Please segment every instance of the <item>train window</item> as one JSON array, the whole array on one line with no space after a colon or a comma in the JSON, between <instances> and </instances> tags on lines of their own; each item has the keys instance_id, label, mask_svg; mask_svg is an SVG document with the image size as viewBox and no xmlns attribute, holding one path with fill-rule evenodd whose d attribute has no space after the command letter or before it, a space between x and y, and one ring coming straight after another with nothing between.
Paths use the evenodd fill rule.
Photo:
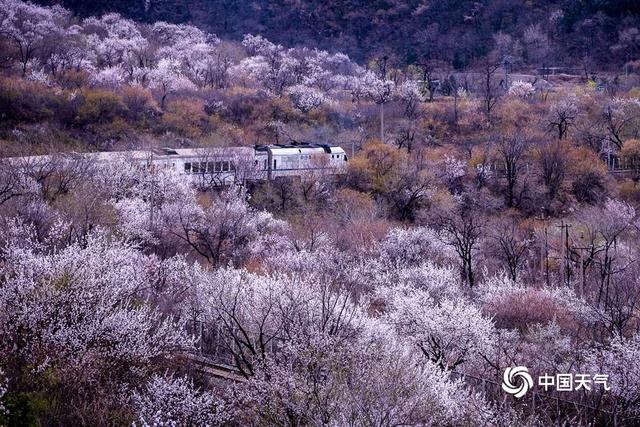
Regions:
<instances>
[{"instance_id":1,"label":"train window","mask_svg":"<svg viewBox=\"0 0 640 427\"><path fill-rule=\"evenodd\" d=\"M194 173L199 173L200 171L200 163L198 162L193 162L191 166L191 172Z\"/></svg>"},{"instance_id":2,"label":"train window","mask_svg":"<svg viewBox=\"0 0 640 427\"><path fill-rule=\"evenodd\" d=\"M348 159L346 155L344 155L344 160L345 162L349 160Z\"/></svg>"},{"instance_id":3,"label":"train window","mask_svg":"<svg viewBox=\"0 0 640 427\"><path fill-rule=\"evenodd\" d=\"M226 162L222 162L222 171L226 172L229 171L229 162L225 161Z\"/></svg>"},{"instance_id":4,"label":"train window","mask_svg":"<svg viewBox=\"0 0 640 427\"><path fill-rule=\"evenodd\" d=\"M273 161L273 169L276 169L277 168L276 164L277 166L277 162L275 158Z\"/></svg>"},{"instance_id":5,"label":"train window","mask_svg":"<svg viewBox=\"0 0 640 427\"><path fill-rule=\"evenodd\" d=\"M230 171L235 172L236 170L236 168L235 163L231 162L229 162Z\"/></svg>"},{"instance_id":6,"label":"train window","mask_svg":"<svg viewBox=\"0 0 640 427\"><path fill-rule=\"evenodd\" d=\"M211 173L215 172L215 163L213 162L207 162L207 172Z\"/></svg>"},{"instance_id":7,"label":"train window","mask_svg":"<svg viewBox=\"0 0 640 427\"><path fill-rule=\"evenodd\" d=\"M191 163L185 163L184 165L184 169L185 173L190 173L191 171Z\"/></svg>"}]
</instances>

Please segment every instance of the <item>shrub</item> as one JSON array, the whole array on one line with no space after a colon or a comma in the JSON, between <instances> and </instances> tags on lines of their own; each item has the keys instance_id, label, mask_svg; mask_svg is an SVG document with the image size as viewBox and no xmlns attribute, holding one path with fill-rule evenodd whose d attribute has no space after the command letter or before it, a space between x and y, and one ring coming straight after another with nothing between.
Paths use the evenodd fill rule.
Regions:
<instances>
[{"instance_id":1,"label":"shrub","mask_svg":"<svg viewBox=\"0 0 640 427\"><path fill-rule=\"evenodd\" d=\"M165 113L162 116L161 120L155 131L161 133L170 132L182 136L190 138L196 138L210 132L211 128L209 118L205 113L202 101L184 100L179 100L168 103Z\"/></svg>"},{"instance_id":2,"label":"shrub","mask_svg":"<svg viewBox=\"0 0 640 427\"><path fill-rule=\"evenodd\" d=\"M640 185L636 182L630 179L626 179L620 184L619 189L620 195L623 200L627 202L633 202L637 203L640 202Z\"/></svg>"},{"instance_id":3,"label":"shrub","mask_svg":"<svg viewBox=\"0 0 640 427\"><path fill-rule=\"evenodd\" d=\"M37 122L46 120L52 117L55 104L55 97L48 88L38 83L9 78L0 80L0 119L12 122Z\"/></svg>"},{"instance_id":4,"label":"shrub","mask_svg":"<svg viewBox=\"0 0 640 427\"><path fill-rule=\"evenodd\" d=\"M129 119L135 121L140 121L144 122L149 120L158 115L159 115L159 109L149 90L139 86L124 86L121 90L122 96L122 100L127 109Z\"/></svg>"},{"instance_id":5,"label":"shrub","mask_svg":"<svg viewBox=\"0 0 640 427\"><path fill-rule=\"evenodd\" d=\"M127 111L127 108L120 98L114 92L103 90L88 90L84 96L84 102L79 109L76 121L80 125L85 125L95 123L105 123L113 121L116 117L124 117Z\"/></svg>"},{"instance_id":6,"label":"shrub","mask_svg":"<svg viewBox=\"0 0 640 427\"><path fill-rule=\"evenodd\" d=\"M576 327L576 323L580 323L589 320L588 309L584 301L577 297L573 291L564 287L548 288L527 287L499 277L491 279L483 285L481 298L485 313L492 316L497 326L501 328L525 330L535 324L547 324L555 320L561 328L569 330Z\"/></svg>"},{"instance_id":7,"label":"shrub","mask_svg":"<svg viewBox=\"0 0 640 427\"><path fill-rule=\"evenodd\" d=\"M583 148L581 149L574 149L571 153L571 163L574 170L574 179L571 188L573 194L579 202L593 204L597 203L602 200L607 195L606 178L606 168L603 163L593 151Z\"/></svg>"}]
</instances>

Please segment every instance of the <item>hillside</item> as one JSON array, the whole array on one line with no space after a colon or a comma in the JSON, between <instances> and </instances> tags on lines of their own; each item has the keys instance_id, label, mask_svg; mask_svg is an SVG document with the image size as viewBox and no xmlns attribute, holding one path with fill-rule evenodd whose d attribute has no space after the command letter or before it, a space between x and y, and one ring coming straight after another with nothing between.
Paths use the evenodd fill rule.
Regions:
<instances>
[{"instance_id":1,"label":"hillside","mask_svg":"<svg viewBox=\"0 0 640 427\"><path fill-rule=\"evenodd\" d=\"M360 62L386 55L401 64L437 59L447 61L458 69L466 67L489 53L497 35L501 33L511 37L525 63L536 65L580 65L586 58L599 68L620 66L628 60L627 46L612 50L621 41L620 32L639 24L640 6L635 0L567 0L559 1L537 0L493 1L451 0L447 1L270 1L192 0L170 1L163 0L98 2L71 0L58 2L84 17L114 11L136 20L147 22L162 20L175 23L190 23L224 38L239 40L245 33L258 34L289 47L304 46L345 52ZM42 4L57 3L43 0Z\"/></svg>"}]
</instances>

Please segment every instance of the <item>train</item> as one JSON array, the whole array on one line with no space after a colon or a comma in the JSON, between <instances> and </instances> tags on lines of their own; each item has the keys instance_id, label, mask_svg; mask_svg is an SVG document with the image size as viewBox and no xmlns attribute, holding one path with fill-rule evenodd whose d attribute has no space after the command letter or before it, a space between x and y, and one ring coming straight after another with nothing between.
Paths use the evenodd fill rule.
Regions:
<instances>
[{"instance_id":1,"label":"train","mask_svg":"<svg viewBox=\"0 0 640 427\"><path fill-rule=\"evenodd\" d=\"M182 175L186 176L197 186L223 186L239 182L273 180L283 177L293 177L308 174L337 175L345 173L348 157L345 151L339 145L302 142L292 142L284 144L257 145L253 147L168 148L158 148L143 150L85 153L69 153L41 156L18 157L10 158L11 163L27 167L55 160L63 162L77 160L100 163L124 160L143 167L171 169Z\"/></svg>"}]
</instances>

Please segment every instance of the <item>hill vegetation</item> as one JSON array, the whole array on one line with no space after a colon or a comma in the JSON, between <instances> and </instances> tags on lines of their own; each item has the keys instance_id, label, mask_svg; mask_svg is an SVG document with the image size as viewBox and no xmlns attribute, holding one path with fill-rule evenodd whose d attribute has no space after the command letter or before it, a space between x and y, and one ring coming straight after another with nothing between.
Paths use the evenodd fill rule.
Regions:
<instances>
[{"instance_id":1,"label":"hill vegetation","mask_svg":"<svg viewBox=\"0 0 640 427\"><path fill-rule=\"evenodd\" d=\"M260 34L275 42L289 47L304 46L344 52L362 63L386 55L399 65L416 64L433 59L445 61L457 69L465 68L489 54L494 45L508 43L514 46L511 53L518 66L581 66L585 63L599 70L622 66L635 54L628 49L637 49L637 34L627 32L638 27L639 6L634 0L597 1L559 0L474 1L466 0L444 1L394 1L314 1L294 2L285 0L244 2L227 0L187 0L177 1L157 0L107 2L62 1L58 2L82 16L100 15L109 12L117 12L132 19L145 22L165 21L175 23L190 23L227 39L239 40L247 33Z\"/></svg>"},{"instance_id":2,"label":"hill vegetation","mask_svg":"<svg viewBox=\"0 0 640 427\"><path fill-rule=\"evenodd\" d=\"M251 2L64 2L65 7L0 0L0 425L349 425L492 426L570 424L637 425L640 414L640 104L640 35L635 2ZM58 153L158 148L247 146L294 141L326 142L342 146L350 157L344 174L323 170L268 182L194 188L185 176L171 169L137 167L125 158L108 163ZM536 400L508 398L498 384L509 366L527 366L531 375L608 375L608 389L593 381L591 390L564 392L535 385ZM202 374L203 360L231 366L238 382L220 382Z\"/></svg>"}]
</instances>

